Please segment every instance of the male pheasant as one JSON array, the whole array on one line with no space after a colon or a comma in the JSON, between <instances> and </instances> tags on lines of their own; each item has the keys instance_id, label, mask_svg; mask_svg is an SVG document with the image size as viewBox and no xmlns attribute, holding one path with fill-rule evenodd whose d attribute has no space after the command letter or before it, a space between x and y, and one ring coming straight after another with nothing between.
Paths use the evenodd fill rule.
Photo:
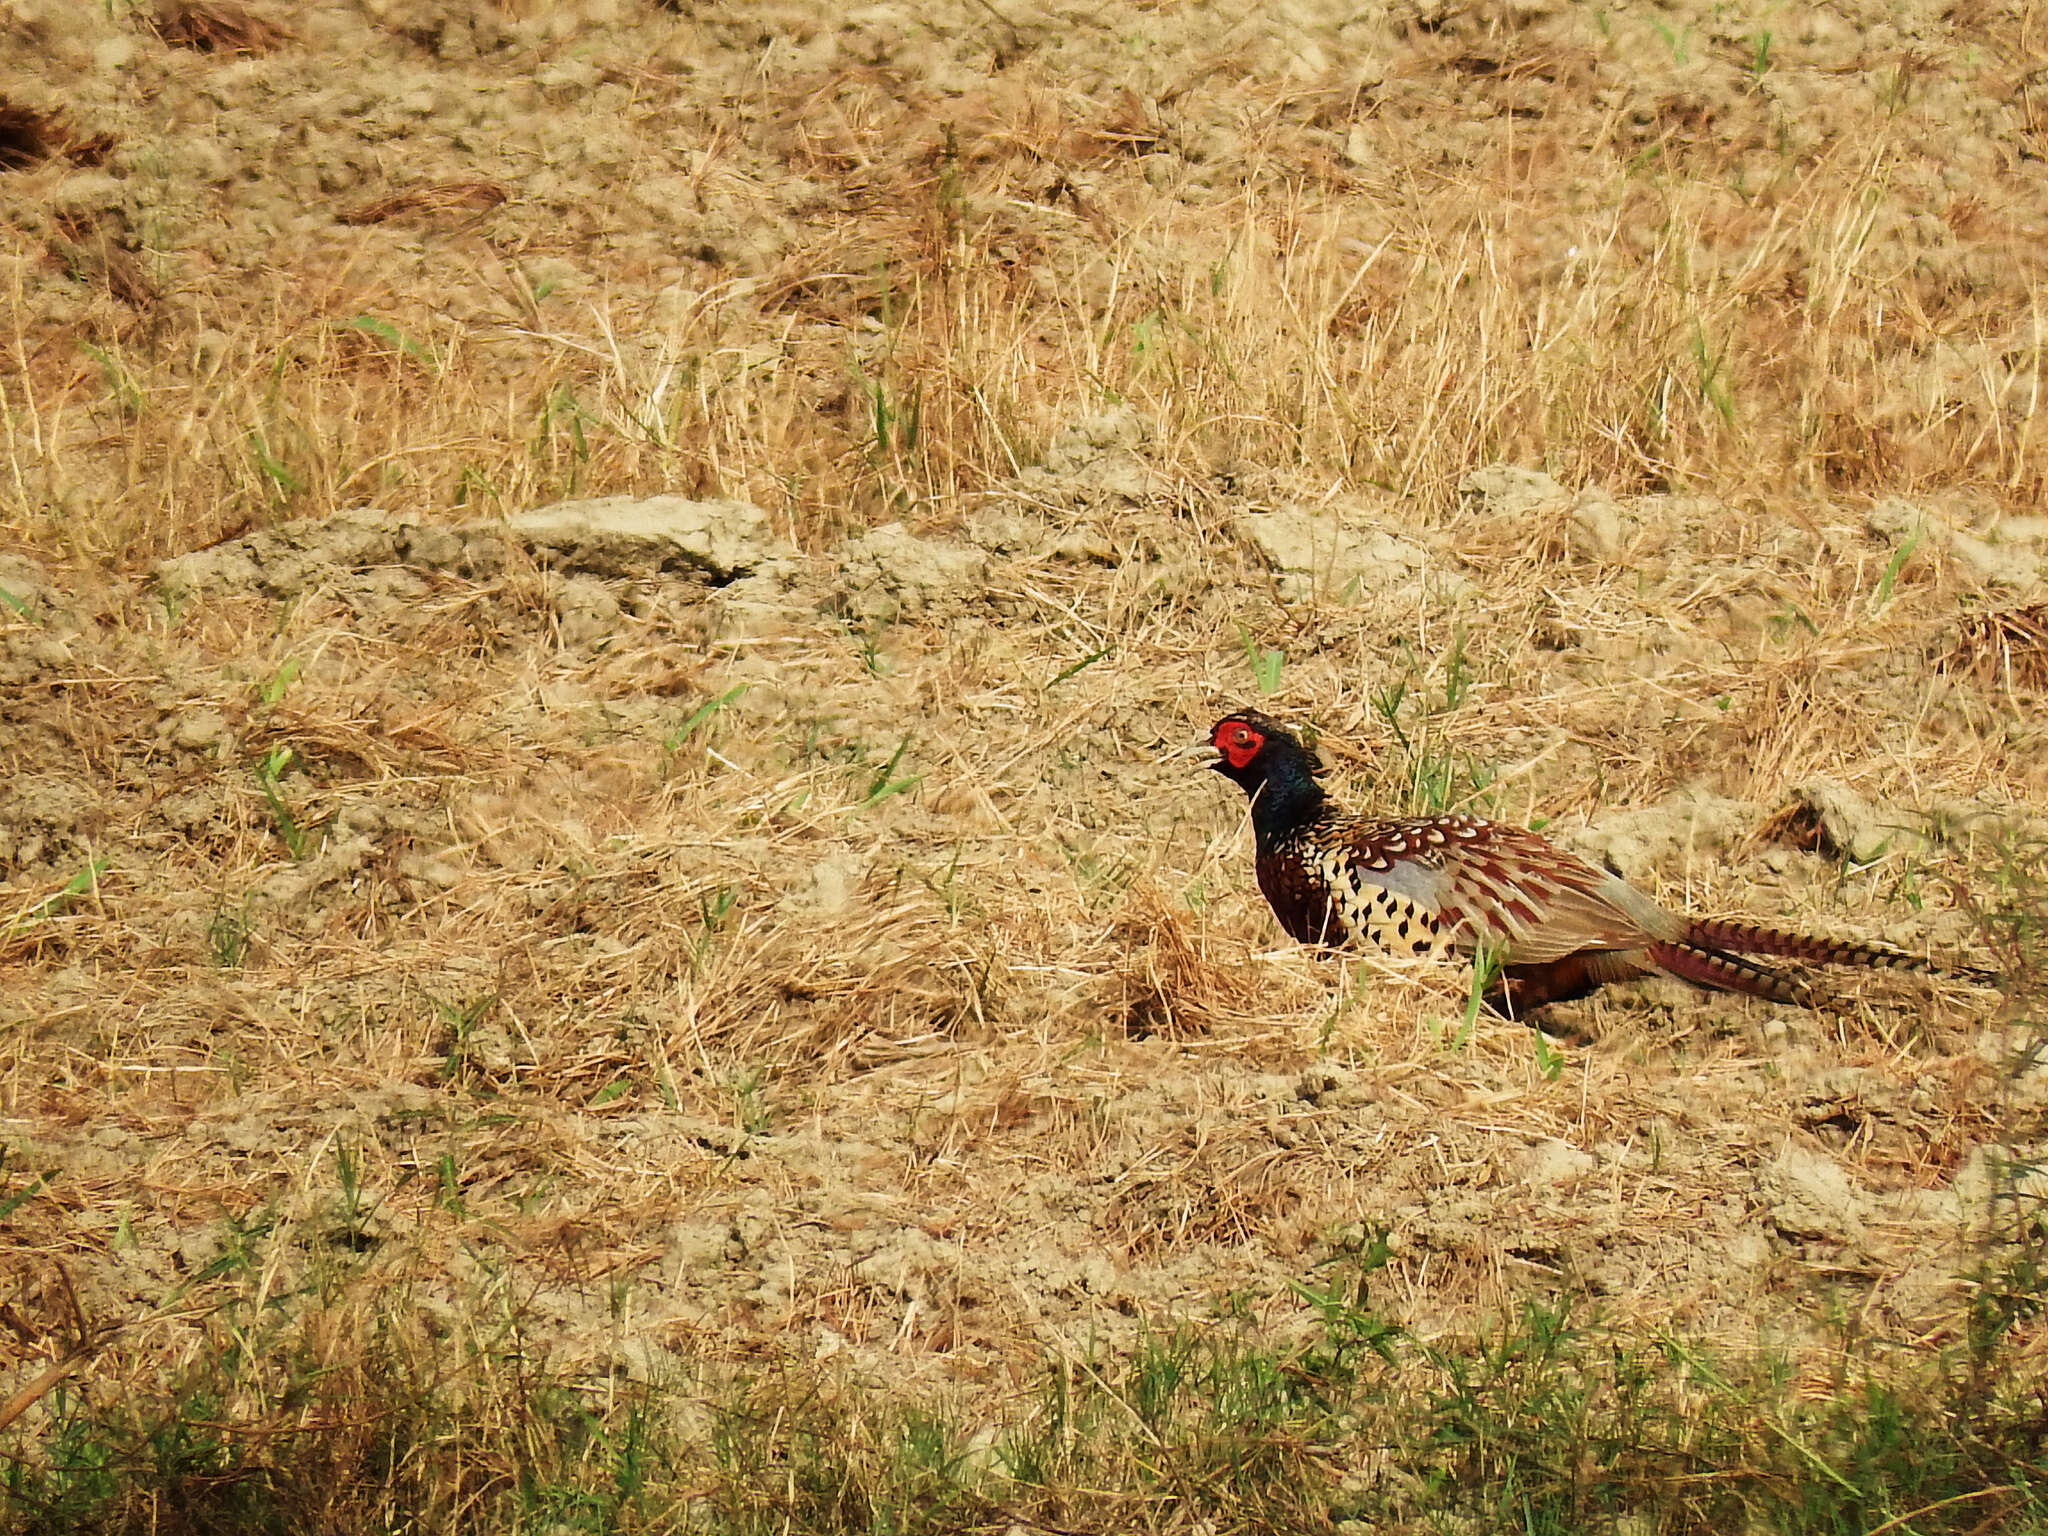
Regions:
<instances>
[{"instance_id":1,"label":"male pheasant","mask_svg":"<svg viewBox=\"0 0 2048 1536\"><path fill-rule=\"evenodd\" d=\"M1884 945L1817 938L1737 921L1693 918L1668 911L1621 879L1530 831L1462 814L1406 819L1349 816L1331 802L1315 778L1324 770L1317 755L1274 718L1246 709L1218 721L1208 741L1219 755L1211 765L1250 794L1258 884L1284 930L1297 941L1327 947L1364 944L1399 954L1489 954L1497 968L1485 997L1490 1006L1511 1015L1587 994L1608 982L1662 972L1702 987L1812 1007L1819 1000L1808 983L1748 957L1761 955L1810 964L1886 969L1986 980L1984 973L1950 970Z\"/></svg>"}]
</instances>

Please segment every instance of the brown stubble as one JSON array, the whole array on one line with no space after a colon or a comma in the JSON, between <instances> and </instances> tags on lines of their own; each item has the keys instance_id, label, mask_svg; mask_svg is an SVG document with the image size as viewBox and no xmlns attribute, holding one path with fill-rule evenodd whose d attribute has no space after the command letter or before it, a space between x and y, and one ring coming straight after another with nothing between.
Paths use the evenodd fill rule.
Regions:
<instances>
[{"instance_id":1,"label":"brown stubble","mask_svg":"<svg viewBox=\"0 0 2048 1536\"><path fill-rule=\"evenodd\" d=\"M113 602L42 664L9 769L77 791L77 842L9 883L5 925L106 849L114 863L78 900L0 933L6 1105L78 1172L22 1211L16 1266L53 1356L75 1333L51 1265L90 1255L89 1315L146 1318L96 1369L107 1383L155 1381L247 1276L207 1280L186 1311L151 1311L171 1283L115 1244L123 1219L159 1254L276 1207L275 1264L330 1253L339 1150L383 1212L373 1278L486 1335L503 1274L572 1372L633 1332L721 1361L846 1347L907 1380L1023 1380L1048 1339L1119 1338L1213 1288L1284 1296L1345 1225L1385 1218L1401 1237L1381 1305L1420 1332L1471 1329L1585 1257L1616 1323L1695 1325L1744 1342L1798 1291L1746 1270L1701 1214L1755 1210L1759 1162L1787 1140L1824 1146L1881 1195L1939 1187L2002 1122L1972 1000L1882 994L1844 1023L1664 992L1585 1005L1606 1041L1548 1075L1525 1027L1465 1019L1464 977L1409 963L1327 960L1280 941L1255 891L1237 797L1154 757L1255 691L1243 637L1287 651L1272 708L1318 722L1336 785L1361 809L1413 780L1370 698L1412 665L1415 698L1446 699L1460 630L1477 683L1426 740L1498 770L1501 812L1572 834L1697 786L1740 802L1755 826L1817 775L1905 805L2038 800L2048 785L2023 723L2040 702L2024 600L1979 623L1981 589L1931 538L1876 597L1897 540L1865 526L1874 496L1942 493L1965 521L2036 502L2042 443L2018 334L2035 276L1998 209L2031 195L2019 171L1950 219L1932 257L1899 232L1948 144L1945 123L1832 98L1833 143L1778 150L1779 110L1728 89L1699 104L1647 34L1514 49L1481 68L1478 38L1386 43L1402 65L1374 84L1238 46L1173 54L1155 90L1032 56L957 98L854 60L798 69L685 18L584 36L602 79L545 98L571 130L582 94L623 83L623 158L550 193L528 159L373 161L352 184L293 183L320 219L253 243L228 220L128 233L159 290L150 318L89 264L60 293L42 255L11 268L0 519L9 548L118 577L229 535L370 504L430 522L484 519L572 495L668 490L754 499L815 565L768 634L720 631L710 595L666 578L618 584L627 607L602 647L562 639L559 578L534 566L436 585L404 610L336 591ZM1968 938L1940 884L1979 878L1980 844L1845 872L1832 854L1683 817L1644 858L1660 899L1913 941ZM1391 590L1283 602L1232 516L1297 500L1418 538L1473 583L1455 604ZM839 539L891 519L952 539L991 507L1049 525L995 563L986 590L859 634L827 602ZM1043 468L1075 420L1125 409L1151 419L1136 482ZM1586 487L1703 496L1589 551L1567 501ZM1494 459L1544 465L1568 499L1506 516L1458 489ZM318 849L293 859L251 767L279 746L300 759L283 792ZM1524 1182L1524 1153L1551 1138L1588 1152L1595 1170L1557 1190ZM358 1274L322 1338L341 1359L377 1312ZM696 705L744 682L751 691L686 743L662 744ZM906 734L917 786L870 804L879 770ZM706 78L647 64L674 28ZM648 1309L618 1323L605 1286L623 1275ZM598 216L645 182L660 211ZM506 56L534 74L556 51L530 38ZM267 706L258 691L295 658L300 678ZM209 710L233 736L177 733ZM290 69L288 47L235 69Z\"/></svg>"}]
</instances>

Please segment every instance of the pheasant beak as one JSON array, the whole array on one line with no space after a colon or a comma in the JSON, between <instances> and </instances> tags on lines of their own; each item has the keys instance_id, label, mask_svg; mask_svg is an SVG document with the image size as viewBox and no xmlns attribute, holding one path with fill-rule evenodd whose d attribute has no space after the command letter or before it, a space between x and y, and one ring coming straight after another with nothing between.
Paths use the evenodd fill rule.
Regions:
<instances>
[{"instance_id":1,"label":"pheasant beak","mask_svg":"<svg viewBox=\"0 0 2048 1536\"><path fill-rule=\"evenodd\" d=\"M1197 738L1183 746L1166 753L1162 761L1174 762L1207 757L1208 761L1201 766L1220 770L1224 764L1224 760L1211 738L1205 735Z\"/></svg>"}]
</instances>

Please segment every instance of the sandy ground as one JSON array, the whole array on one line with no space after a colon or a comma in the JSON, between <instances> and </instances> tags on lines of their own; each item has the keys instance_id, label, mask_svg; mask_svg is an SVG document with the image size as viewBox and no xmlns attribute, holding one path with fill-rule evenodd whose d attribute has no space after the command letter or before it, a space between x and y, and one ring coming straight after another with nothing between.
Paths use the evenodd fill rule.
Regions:
<instances>
[{"instance_id":1,"label":"sandy ground","mask_svg":"<svg viewBox=\"0 0 2048 1536\"><path fill-rule=\"evenodd\" d=\"M2024 18L1888 6L1770 13L1287 6L906 7L317 5L227 43L98 8L10 0L0 183L15 327L0 557L0 1031L5 1044L6 1320L22 1380L91 1330L104 1379L143 1378L194 1349L221 1294L314 1299L340 1275L451 1334L509 1308L566 1360L657 1373L675 1359L844 1358L878 1379L1006 1392L1033 1362L1240 1302L1286 1327L1301 1311L1289 1287L1391 1233L1375 1304L1422 1335L1471 1328L1528 1294L1577 1298L1607 1316L1794 1350L1844 1306L1899 1340L1952 1336L2003 1158L2039 1146L2048 1075L2013 1067L2028 1007L1976 988L1846 977L1838 1014L1803 1013L1646 982L1568 1010L1569 1044L1464 1012L1461 977L1286 946L1252 888L1241 798L1167 753L1245 700L1313 720L1354 804L1476 803L1546 829L1673 903L1997 961L1974 914L2030 899L2003 874L2042 839L2045 520L2034 515L2041 181ZM1387 338L1505 265L1607 339L1653 313L1678 223L1702 281L1768 336L1778 302L1805 321L1759 350L1727 402L1684 331L1658 331L1679 374L1630 380L1615 430L1534 307L1520 359L1437 345L1438 378ZM1341 374L1275 364L1254 425L1209 405L1216 350L1158 339L1225 281L1208 238L1333 252L1319 341ZM1005 407L897 337L891 283L971 222L989 364L1062 379ZM1434 190L1485 167L1520 179L1479 260L1429 252ZM1475 401L1526 392L1548 404L1495 431ZM1839 172L1852 229L1798 200ZM1407 277L1364 260L1399 234Z\"/></svg>"}]
</instances>

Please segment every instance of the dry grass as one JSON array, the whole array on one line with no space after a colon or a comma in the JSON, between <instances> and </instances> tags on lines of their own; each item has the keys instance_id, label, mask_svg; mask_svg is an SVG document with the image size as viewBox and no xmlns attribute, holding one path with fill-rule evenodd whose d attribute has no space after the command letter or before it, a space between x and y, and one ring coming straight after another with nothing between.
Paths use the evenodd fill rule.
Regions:
<instances>
[{"instance_id":1,"label":"dry grass","mask_svg":"<svg viewBox=\"0 0 2048 1536\"><path fill-rule=\"evenodd\" d=\"M60 157L80 166L96 166L115 146L111 135L82 133L73 127L61 110L38 108L0 96L0 172L24 170Z\"/></svg>"},{"instance_id":2,"label":"dry grass","mask_svg":"<svg viewBox=\"0 0 2048 1536\"><path fill-rule=\"evenodd\" d=\"M25 537L132 560L204 543L259 519L366 503L437 516L464 497L510 508L586 492L677 486L753 498L814 542L902 506L936 519L1035 460L1057 427L1108 396L1137 404L1164 424L1169 464L1193 476L1238 463L1297 463L1313 478L1394 488L1425 522L1442 522L1472 465L1516 459L1619 491L1686 486L1738 499L1765 485L1800 497L1974 490L2022 504L2039 500L2038 382L2018 325L2037 277L2011 189L1922 200L1949 133L1937 107L1840 100L1837 139L1823 148L1785 143L1768 96L1702 81L1618 116L1555 85L1556 61L1540 54L1485 72L1449 59L1469 98L1509 106L1540 84L1544 117L1456 135L1461 152L1446 166L1404 80L1379 89L1380 111L1329 83L1279 98L1254 68L1149 107L1125 91L1090 100L1026 66L1019 84L940 105L876 69L790 74L692 158L678 210L758 207L792 177L833 186L760 274L729 270L730 257L605 262L600 288L565 298L534 273L580 241L586 218L516 202L411 270L379 224L426 196L484 213L510 176L454 178L350 206L363 235L312 238L219 280L162 247L181 320L144 341L112 314L83 314L61 335L26 326L35 305L16 295L24 395L8 409L14 473L37 469ZM662 161L659 81L635 74L636 106L606 127L642 175ZM1648 33L1588 42L1597 70L1664 76ZM1235 112L1267 117L1221 168L1190 155ZM93 517L54 519L52 496L71 483L91 488ZM79 340L107 351L131 387L114 392ZM915 440L874 428L878 411L917 415ZM362 315L405 344L360 346ZM227 337L196 355L188 338L211 328Z\"/></svg>"},{"instance_id":3,"label":"dry grass","mask_svg":"<svg viewBox=\"0 0 2048 1536\"><path fill-rule=\"evenodd\" d=\"M511 194L501 184L485 181L456 181L415 188L387 197L375 199L340 215L342 222L353 225L376 224L411 213L486 212L505 202Z\"/></svg>"},{"instance_id":4,"label":"dry grass","mask_svg":"<svg viewBox=\"0 0 2048 1536\"><path fill-rule=\"evenodd\" d=\"M219 0L160 0L152 25L166 44L210 54L255 56L273 52L292 41L288 29L244 7Z\"/></svg>"},{"instance_id":5,"label":"dry grass","mask_svg":"<svg viewBox=\"0 0 2048 1536\"><path fill-rule=\"evenodd\" d=\"M963 4L892 57L798 7L760 23L710 7L593 26L537 6L356 29L366 102L326 112L337 43L187 4L177 42L236 62L143 52L136 79L187 103L209 89L276 155L277 205L212 195L170 116L112 194L59 182L49 146L24 160L5 215L36 238L8 264L0 487L0 637L9 808L0 814L0 1037L13 1435L54 1444L82 1402L163 1403L220 1363L204 1428L418 1471L450 1512L519 1488L560 1424L597 1423L671 1372L774 1445L759 1475L696 1468L800 1518L781 1401L723 1395L769 1364L852 1421L874 1487L903 1428L831 1396L865 1383L1023 1433L1046 1362L1129 1405L1152 1330L1220 1310L1293 1340L1303 1296L1388 1234L1371 1301L1438 1369L1527 1302L1592 1307L1619 1338L1681 1338L1825 1396L1837 1296L1874 1352L1921 1362L1971 1336L1983 1149L2040 1138L2039 1076L2009 1071L2033 1004L1854 978L1825 1018L1652 989L1583 1007L1583 1052L1468 1012L1462 976L1279 948L1250 880L1237 797L1162 754L1244 697L1314 718L1345 795L1388 805L1474 804L1581 839L1670 902L1938 948L2032 949L2040 889L2023 844L2044 793L2040 603L1985 586L1947 540L2039 500L2036 179L2021 173L2031 127L1959 131L1953 91L2003 111L2026 87L2004 27L1947 17L1931 62L1842 69L1787 37L1767 69L1702 11L1690 53L1629 18L1387 31L1366 55L1268 20L1136 5L1083 25ZM754 500L802 559L782 592L563 570L517 551L486 571L337 538L285 588L158 590L134 579L159 557L371 504L426 526L487 519L568 496L656 491ZM1267 569L1251 523L1299 504L1412 549L1452 592L1373 559L1350 585ZM978 574L875 607L843 539L894 520L976 552ZM1800 788L1821 779L1916 836L1832 844ZM1157 1489L1077 1514L1075 1528L1173 1528ZM1471 487L1490 462L1543 465L1558 482L1531 502ZM350 1405L384 1371L410 1450ZM568 1486L604 1461L590 1440L551 1472ZM296 148L266 96L306 102ZM971 1518L1062 1520L1056 1501ZM1329 1465L1383 1466L1347 1439Z\"/></svg>"},{"instance_id":6,"label":"dry grass","mask_svg":"<svg viewBox=\"0 0 2048 1536\"><path fill-rule=\"evenodd\" d=\"M2038 692L2048 688L2048 604L2038 603L1966 615L1959 620L1951 648L1942 660L1945 667L1984 675L2002 687Z\"/></svg>"}]
</instances>

